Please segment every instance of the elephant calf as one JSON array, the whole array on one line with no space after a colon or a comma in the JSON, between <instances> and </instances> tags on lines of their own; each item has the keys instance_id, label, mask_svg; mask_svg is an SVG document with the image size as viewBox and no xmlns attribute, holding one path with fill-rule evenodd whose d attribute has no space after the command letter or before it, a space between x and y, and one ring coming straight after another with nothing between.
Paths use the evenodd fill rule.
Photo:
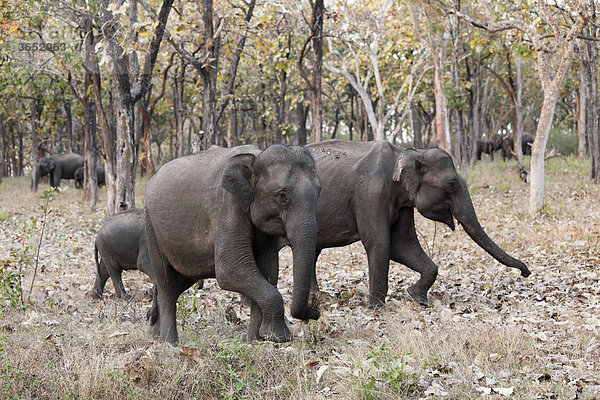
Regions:
<instances>
[{"instance_id":1,"label":"elephant calf","mask_svg":"<svg viewBox=\"0 0 600 400\"><path fill-rule=\"evenodd\" d=\"M82 188L84 179L84 166L78 168L75 172L75 177L74 175L75 183L75 188ZM96 165L97 182L99 186L105 184L105 171L103 166Z\"/></svg>"},{"instance_id":2,"label":"elephant calf","mask_svg":"<svg viewBox=\"0 0 600 400\"><path fill-rule=\"evenodd\" d=\"M97 272L97 276L92 289L89 294L92 298L101 298L108 276L112 279L117 297L121 298L126 297L126 293L121 277L122 270L133 270L138 269L146 274L154 281L152 267L149 259L145 228L144 213L143 209L132 208L108 217L103 223L96 236L94 249ZM100 254L100 261L97 255Z\"/></svg>"}]
</instances>

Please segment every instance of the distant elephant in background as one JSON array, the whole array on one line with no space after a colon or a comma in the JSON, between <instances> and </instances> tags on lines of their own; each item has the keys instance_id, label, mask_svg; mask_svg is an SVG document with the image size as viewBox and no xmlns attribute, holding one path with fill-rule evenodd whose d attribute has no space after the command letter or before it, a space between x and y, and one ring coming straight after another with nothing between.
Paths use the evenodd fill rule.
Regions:
<instances>
[{"instance_id":1,"label":"distant elephant in background","mask_svg":"<svg viewBox=\"0 0 600 400\"><path fill-rule=\"evenodd\" d=\"M532 145L534 142L534 136L528 133L524 133L521 140L522 140L522 151L524 155L531 155L532 149Z\"/></svg>"},{"instance_id":2,"label":"distant elephant in background","mask_svg":"<svg viewBox=\"0 0 600 400\"><path fill-rule=\"evenodd\" d=\"M49 175L50 179L50 187L59 187L60 185L61 179L74 179L76 170L84 165L84 159L81 155L74 153L69 153L65 154L59 154L42 157L36 165L35 167L32 185L32 191L37 192L39 181L44 175Z\"/></svg>"},{"instance_id":3,"label":"distant elephant in background","mask_svg":"<svg viewBox=\"0 0 600 400\"><path fill-rule=\"evenodd\" d=\"M477 140L476 145L476 159L481 161L481 157L482 153L485 153L489 155L492 161L494 160L494 150L492 142L486 141Z\"/></svg>"},{"instance_id":4,"label":"distant elephant in background","mask_svg":"<svg viewBox=\"0 0 600 400\"><path fill-rule=\"evenodd\" d=\"M477 160L481 160L481 154L484 153L490 155L491 160L494 161L494 153L502 148L503 139L501 135L496 133L492 135L490 141L485 141L477 140L476 146L476 156Z\"/></svg>"},{"instance_id":5,"label":"distant elephant in background","mask_svg":"<svg viewBox=\"0 0 600 400\"><path fill-rule=\"evenodd\" d=\"M528 133L523 133L521 140L521 146L523 155L531 155L532 145L534 141L534 137ZM502 154L504 159L512 157L511 149L512 151L514 144L513 138L508 135L503 138L502 147Z\"/></svg>"},{"instance_id":6,"label":"distant elephant in background","mask_svg":"<svg viewBox=\"0 0 600 400\"><path fill-rule=\"evenodd\" d=\"M92 298L101 298L107 279L111 277L117 297L122 298L126 297L126 292L121 277L122 270L134 270L138 269L150 277L154 282L152 266L149 257L145 230L144 209L131 208L106 218L103 222L95 238L94 252L97 274L93 287L89 293Z\"/></svg>"},{"instance_id":7,"label":"distant elephant in background","mask_svg":"<svg viewBox=\"0 0 600 400\"><path fill-rule=\"evenodd\" d=\"M84 167L82 166L76 170L74 178L75 180L75 188L83 188L84 172ZM96 165L97 182L98 186L105 184L105 172L104 167L100 165Z\"/></svg>"},{"instance_id":8,"label":"distant elephant in background","mask_svg":"<svg viewBox=\"0 0 600 400\"><path fill-rule=\"evenodd\" d=\"M461 224L468 235L482 248L498 261L509 267L518 269L525 278L531 273L524 263L508 255L490 239L479 223L465 181L456 172L451 156L439 149L418 150L396 146L387 141L367 142L356 142L341 140L329 140L304 146L313 156L322 187L317 206L317 257L322 249L343 246L361 240L368 256L369 272L369 299L372 306L383 304L388 291L388 275L390 259L407 266L421 275L419 281L408 289L409 294L422 305L427 305L427 293L437 277L438 267L423 250L417 238L414 219L414 208L426 218L444 223L454 230L454 217ZM317 290L316 274L313 274L313 291Z\"/></svg>"}]
</instances>

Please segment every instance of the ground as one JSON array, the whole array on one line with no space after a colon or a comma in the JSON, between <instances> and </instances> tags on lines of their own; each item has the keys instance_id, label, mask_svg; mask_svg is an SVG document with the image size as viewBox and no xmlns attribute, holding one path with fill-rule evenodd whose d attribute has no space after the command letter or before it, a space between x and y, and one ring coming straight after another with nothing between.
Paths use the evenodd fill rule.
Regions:
<instances>
[{"instance_id":1,"label":"ground","mask_svg":"<svg viewBox=\"0 0 600 400\"><path fill-rule=\"evenodd\" d=\"M28 178L5 179L0 187L0 290L2 305L0 313L0 389L2 398L98 398L190 399L194 398L259 399L362 399L433 398L589 399L600 398L600 188L588 182L589 164L575 158L547 160L546 206L542 213L532 217L526 212L528 186L519 180L514 163L483 162L469 172L469 188L481 223L492 238L510 254L526 262L533 274L523 279L518 272L501 265L470 240L460 226L454 233L444 226L416 217L421 244L441 269L429 296L431 307L424 309L410 299L405 291L418 277L404 266L393 263L390 269L390 291L386 307L374 310L367 307L367 258L360 242L346 247L324 250L316 266L322 292L320 320L306 323L287 317L295 341L281 345L264 342L247 344L244 337L249 312L237 294L219 289L214 280L208 280L203 289L191 288L180 300L178 308L179 347L154 341L146 332L151 282L138 271L124 273L124 283L133 299L116 300L110 279L103 299L97 302L86 296L94 281L93 239L105 214L105 189L100 190L101 201L95 210L81 200L81 192L70 186L48 205L49 214L44 218L42 192L30 193ZM281 251L281 278L279 286L287 306L291 299L291 251ZM137 204L142 205L145 179L138 181Z\"/></svg>"}]
</instances>

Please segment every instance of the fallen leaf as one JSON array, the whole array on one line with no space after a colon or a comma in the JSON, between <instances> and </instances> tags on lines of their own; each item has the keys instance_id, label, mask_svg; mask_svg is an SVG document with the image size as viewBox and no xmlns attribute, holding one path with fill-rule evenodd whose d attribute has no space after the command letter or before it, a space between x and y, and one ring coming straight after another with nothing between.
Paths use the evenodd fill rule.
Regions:
<instances>
[{"instance_id":1,"label":"fallen leaf","mask_svg":"<svg viewBox=\"0 0 600 400\"><path fill-rule=\"evenodd\" d=\"M181 355L187 357L192 360L198 363L202 363L203 361L199 350L196 348L181 346L180 356Z\"/></svg>"},{"instance_id":2,"label":"fallen leaf","mask_svg":"<svg viewBox=\"0 0 600 400\"><path fill-rule=\"evenodd\" d=\"M490 387L485 387L481 386L477 388L477 390L483 393L488 395L491 394L492 390Z\"/></svg>"},{"instance_id":3,"label":"fallen leaf","mask_svg":"<svg viewBox=\"0 0 600 400\"><path fill-rule=\"evenodd\" d=\"M493 391L507 397L512 395L513 391L514 391L514 387L502 388L504 387L496 387L498 388L493 388Z\"/></svg>"},{"instance_id":4,"label":"fallen leaf","mask_svg":"<svg viewBox=\"0 0 600 400\"><path fill-rule=\"evenodd\" d=\"M322 378L322 377L325 372L329 367L328 365L321 365L323 366L319 367L316 373L316 383L319 383Z\"/></svg>"}]
</instances>

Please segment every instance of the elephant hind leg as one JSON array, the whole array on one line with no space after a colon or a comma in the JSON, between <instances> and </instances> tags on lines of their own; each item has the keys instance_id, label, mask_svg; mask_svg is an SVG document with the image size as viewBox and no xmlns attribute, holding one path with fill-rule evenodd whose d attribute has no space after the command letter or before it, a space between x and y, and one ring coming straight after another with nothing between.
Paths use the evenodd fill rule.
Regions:
<instances>
[{"instance_id":1,"label":"elephant hind leg","mask_svg":"<svg viewBox=\"0 0 600 400\"><path fill-rule=\"evenodd\" d=\"M392 228L391 244L390 255L392 260L403 264L420 274L420 279L412 286L408 290L408 292L414 300L423 306L427 306L428 302L427 295L428 291L435 281L438 273L438 267L423 250L418 240L414 225L414 210L411 208L402 211L399 220Z\"/></svg>"},{"instance_id":2,"label":"elephant hind leg","mask_svg":"<svg viewBox=\"0 0 600 400\"><path fill-rule=\"evenodd\" d=\"M388 290L388 282L390 251L390 235L389 222L385 213L379 212L381 210L387 209L387 204L374 205L367 213L357 215L357 225L360 236L368 258L369 290L369 307L379 307L384 305Z\"/></svg>"},{"instance_id":3,"label":"elephant hind leg","mask_svg":"<svg viewBox=\"0 0 600 400\"><path fill-rule=\"evenodd\" d=\"M98 266L98 270L93 287L88 294L93 298L98 299L102 298L103 291L106 283L109 277L108 272L103 260L101 260Z\"/></svg>"},{"instance_id":4,"label":"elephant hind leg","mask_svg":"<svg viewBox=\"0 0 600 400\"><path fill-rule=\"evenodd\" d=\"M115 291L116 297L124 299L128 299L128 295L123 284L122 279L122 268L117 261L113 256L101 250L99 250L104 264L108 274L112 280Z\"/></svg>"}]
</instances>

